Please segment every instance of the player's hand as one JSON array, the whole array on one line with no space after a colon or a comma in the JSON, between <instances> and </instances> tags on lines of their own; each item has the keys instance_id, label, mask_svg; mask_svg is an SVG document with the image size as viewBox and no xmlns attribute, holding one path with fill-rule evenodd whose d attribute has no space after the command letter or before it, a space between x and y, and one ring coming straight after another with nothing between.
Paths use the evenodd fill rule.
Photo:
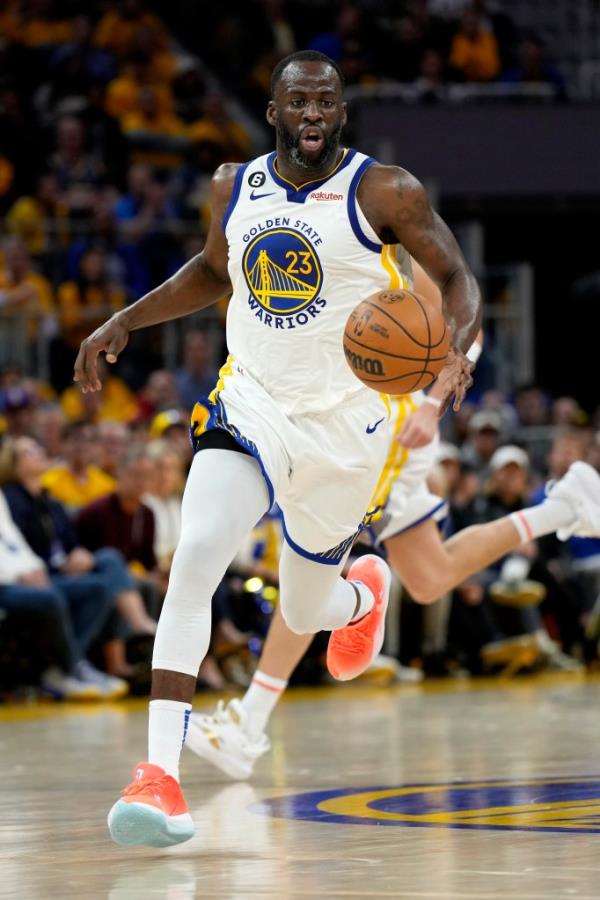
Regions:
<instances>
[{"instance_id":1,"label":"player's hand","mask_svg":"<svg viewBox=\"0 0 600 900\"><path fill-rule=\"evenodd\" d=\"M74 381L78 383L83 393L100 390L102 385L97 372L97 359L100 352L105 352L107 362L115 363L119 355L125 347L128 341L129 332L122 319L117 314L102 325L82 342L74 367Z\"/></svg>"},{"instance_id":2,"label":"player's hand","mask_svg":"<svg viewBox=\"0 0 600 900\"><path fill-rule=\"evenodd\" d=\"M424 403L415 410L405 421L398 437L398 442L407 449L414 449L426 446L435 438L438 432L438 409L432 403Z\"/></svg>"},{"instance_id":3,"label":"player's hand","mask_svg":"<svg viewBox=\"0 0 600 900\"><path fill-rule=\"evenodd\" d=\"M443 391L440 408L438 412L438 418L441 418L448 408L454 396L453 410L458 411L465 397L466 393L473 383L472 373L474 366L461 351L456 348L450 348L447 362L438 377L437 382Z\"/></svg>"}]
</instances>

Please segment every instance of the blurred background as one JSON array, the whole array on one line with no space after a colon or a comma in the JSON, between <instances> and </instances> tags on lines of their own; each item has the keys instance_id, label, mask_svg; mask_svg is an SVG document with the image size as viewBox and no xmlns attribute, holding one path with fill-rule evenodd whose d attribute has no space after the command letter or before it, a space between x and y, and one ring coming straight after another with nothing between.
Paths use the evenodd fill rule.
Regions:
<instances>
[{"instance_id":1,"label":"blurred background","mask_svg":"<svg viewBox=\"0 0 600 900\"><path fill-rule=\"evenodd\" d=\"M222 161L241 161L272 149L274 139L264 120L271 68L295 49L316 48L338 61L346 76L350 119L345 141L387 163L401 164L418 176L455 232L485 294L485 347L467 403L442 423L444 441L434 479L452 508L446 532L538 500L545 479L562 475L575 458L600 464L600 410L595 371L595 311L600 295L597 240L600 205L600 7L597 0L260 0L229 0L224 4L130 0L0 0L0 483L0 685L4 697L37 695L88 698L148 689L150 649L178 531L181 492L190 457L187 422L194 401L212 389L225 354L224 325L227 299L202 314L132 335L130 345L98 394L81 395L71 382L78 342L113 312L132 302L202 249L209 218L207 195L211 174ZM386 660L367 677L385 680L595 666L600 625L600 542L546 539L465 584L431 608L420 609L397 587ZM235 562L214 600L215 624L211 652L200 674L199 686L216 689L247 684L277 598L278 519L275 513L262 522ZM318 637L297 678L320 682L323 639Z\"/></svg>"}]
</instances>

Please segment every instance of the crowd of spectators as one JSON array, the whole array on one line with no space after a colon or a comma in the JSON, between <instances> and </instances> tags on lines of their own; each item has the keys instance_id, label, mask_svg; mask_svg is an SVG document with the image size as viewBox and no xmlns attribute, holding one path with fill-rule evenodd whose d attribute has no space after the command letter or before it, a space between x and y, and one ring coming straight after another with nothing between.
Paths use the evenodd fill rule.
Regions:
<instances>
[{"instance_id":1,"label":"crowd of spectators","mask_svg":"<svg viewBox=\"0 0 600 900\"><path fill-rule=\"evenodd\" d=\"M269 1L203 4L201 29L196 4L173 2L168 10L142 0L82 3L77 0L0 0L0 365L0 686L36 685L51 696L96 699L147 689L151 644L178 535L182 486L191 460L187 426L193 402L213 388L223 356L223 304L211 315L170 333L170 355L165 353L164 332L135 335L117 368L100 362L103 391L82 395L71 382L78 342L100 322L165 278L201 248L207 224L207 186L213 170L223 160L242 160L258 149L256 135L234 98L262 118L272 65L300 46L320 49L339 61L350 84L398 81L419 85L425 99L440 96L448 82L544 81L563 91L562 79L535 36L519 34L511 19L486 0L310 3ZM425 612L404 598L398 656L402 663L430 673L469 672L536 664L567 666L596 659L599 543L571 541L566 546L548 540L526 550L527 565L483 573ZM600 457L594 421L570 398L550 399L534 385L508 397L491 390L450 420L435 480L452 504L448 529L491 518L533 497L547 475L560 476L571 459ZM213 600L214 628L210 652L200 672L200 683L216 688L246 682L277 596L278 518L267 516L241 551ZM303 677L320 678L322 642L317 641Z\"/></svg>"},{"instance_id":2,"label":"crowd of spectators","mask_svg":"<svg viewBox=\"0 0 600 900\"><path fill-rule=\"evenodd\" d=\"M0 681L14 689L22 678L54 696L97 698L148 688L150 651L180 526L182 488L191 459L188 426L191 403L216 383L219 343L211 331L191 330L185 334L182 366L175 371L156 370L137 393L101 363L104 387L91 405L70 386L61 394L12 366L0 373L0 616ZM384 670L402 678L407 669L432 675L481 673L536 668L576 669L597 662L600 631L600 539L571 538L565 544L552 537L536 541L472 578L429 608L402 597L399 633L390 635L398 659L384 663ZM444 533L491 520L541 500L546 480L561 477L573 461L584 458L600 468L600 423L569 397L551 398L537 385L525 385L510 397L497 390L473 393L458 414L447 416L431 487L449 500L450 512ZM200 673L200 683L216 689L247 682L277 596L277 563L282 534L276 511L259 524L234 561L212 602L215 625L210 653ZM304 677L322 678L322 637L316 641ZM35 639L16 640L28 623Z\"/></svg>"},{"instance_id":3,"label":"crowd of spectators","mask_svg":"<svg viewBox=\"0 0 600 900\"><path fill-rule=\"evenodd\" d=\"M397 82L417 86L416 98L428 102L446 97L446 86L453 83L499 83L517 85L530 82L550 85L558 98L565 98L565 78L553 62L539 34L521 31L508 13L494 0L362 0L342 0L336 3L294 0L266 0L256 3L233 0L225 12L215 7L207 10L202 30L192 29L193 11L188 15L188 42L220 73L228 88L237 93L260 115L268 96L270 71L279 58L300 48L316 49L337 60L349 85L370 86L380 83Z\"/></svg>"}]
</instances>

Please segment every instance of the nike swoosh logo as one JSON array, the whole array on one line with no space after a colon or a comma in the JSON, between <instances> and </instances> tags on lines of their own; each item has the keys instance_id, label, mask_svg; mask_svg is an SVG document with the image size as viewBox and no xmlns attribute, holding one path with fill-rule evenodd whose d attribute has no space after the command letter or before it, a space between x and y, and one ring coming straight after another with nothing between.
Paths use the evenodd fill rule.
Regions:
<instances>
[{"instance_id":1,"label":"nike swoosh logo","mask_svg":"<svg viewBox=\"0 0 600 900\"><path fill-rule=\"evenodd\" d=\"M368 425L366 429L366 434L370 434L374 433L378 426L384 421L384 417L379 420L373 425Z\"/></svg>"},{"instance_id":2,"label":"nike swoosh logo","mask_svg":"<svg viewBox=\"0 0 600 900\"><path fill-rule=\"evenodd\" d=\"M276 192L273 192L257 194L253 191L252 190L249 196L250 196L250 200L257 200L266 197L271 196Z\"/></svg>"}]
</instances>

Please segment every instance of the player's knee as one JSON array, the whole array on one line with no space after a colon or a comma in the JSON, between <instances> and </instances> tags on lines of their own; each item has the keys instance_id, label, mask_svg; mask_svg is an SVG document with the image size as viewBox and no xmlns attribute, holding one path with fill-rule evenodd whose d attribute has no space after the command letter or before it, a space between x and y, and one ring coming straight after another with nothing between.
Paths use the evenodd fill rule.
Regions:
<instances>
[{"instance_id":1,"label":"player's knee","mask_svg":"<svg viewBox=\"0 0 600 900\"><path fill-rule=\"evenodd\" d=\"M280 597L280 609L285 623L290 630L296 634L301 635L314 632L309 625L309 617L306 610L297 605L286 603Z\"/></svg>"},{"instance_id":2,"label":"player's knee","mask_svg":"<svg viewBox=\"0 0 600 900\"><path fill-rule=\"evenodd\" d=\"M445 586L442 578L435 573L431 572L427 573L421 573L411 584L406 580L402 583L414 601L420 604L425 605L432 604L442 596L445 592Z\"/></svg>"}]
</instances>

